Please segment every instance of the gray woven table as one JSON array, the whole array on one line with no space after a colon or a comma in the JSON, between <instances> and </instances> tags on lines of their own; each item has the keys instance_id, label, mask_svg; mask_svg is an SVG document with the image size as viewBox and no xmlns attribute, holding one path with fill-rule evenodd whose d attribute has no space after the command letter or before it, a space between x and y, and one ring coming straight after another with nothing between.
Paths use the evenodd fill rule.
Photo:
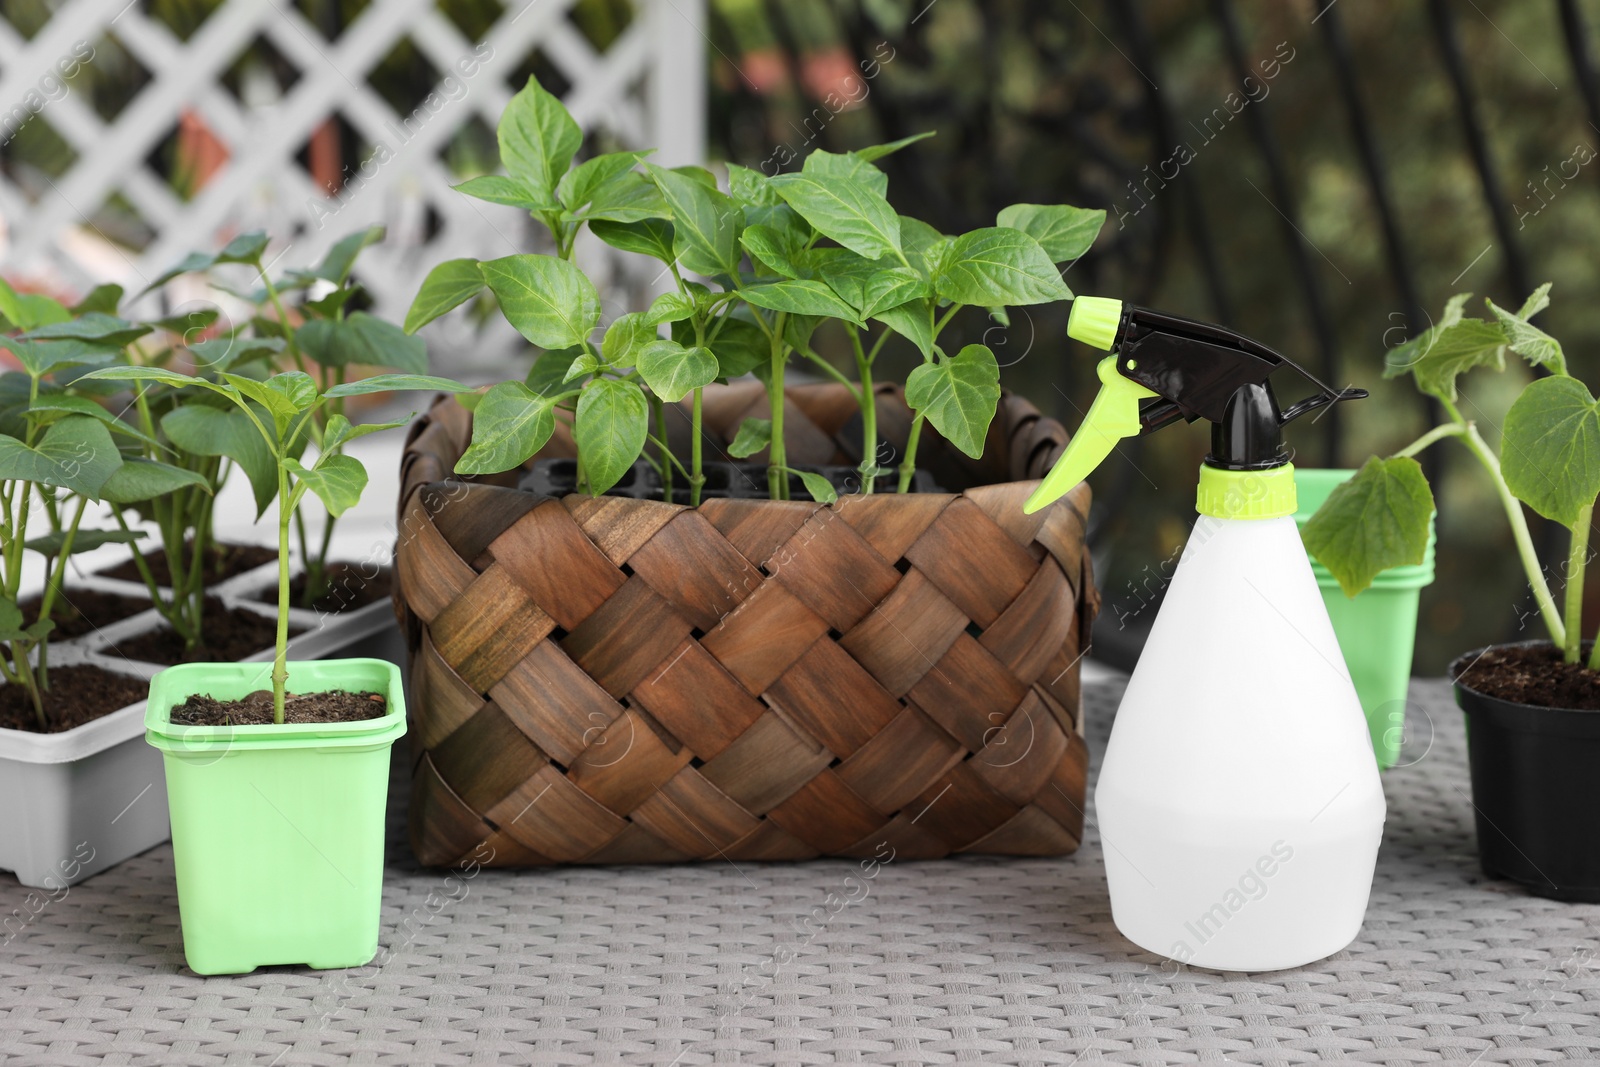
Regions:
<instances>
[{"instance_id":1,"label":"gray woven table","mask_svg":"<svg viewBox=\"0 0 1600 1067\"><path fill-rule=\"evenodd\" d=\"M201 979L184 970L169 846L158 848L84 883L45 907L0 950L0 1064L452 1064L945 1063L1017 1064L1234 1062L1491 1063L1600 1062L1600 906L1561 905L1485 879L1476 867L1461 721L1442 682L1416 684L1406 765L1386 774L1390 816L1366 924L1358 941L1332 958L1300 970L1251 975L1179 970L1123 940L1110 920L1096 833L1068 860L961 859L885 865L867 880L851 862L448 873L417 869L402 845L403 790L396 788L385 893L383 951L372 967L341 973L278 968L241 977ZM1096 755L1102 747L1120 685L1092 686L1087 697ZM27 891L0 873L0 916L23 907Z\"/></svg>"}]
</instances>

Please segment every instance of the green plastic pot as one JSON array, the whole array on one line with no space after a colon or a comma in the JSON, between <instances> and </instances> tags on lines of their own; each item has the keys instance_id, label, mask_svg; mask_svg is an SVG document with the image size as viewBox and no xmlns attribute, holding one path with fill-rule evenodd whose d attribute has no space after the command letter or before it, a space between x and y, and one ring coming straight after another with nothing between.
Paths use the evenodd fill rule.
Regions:
<instances>
[{"instance_id":1,"label":"green plastic pot","mask_svg":"<svg viewBox=\"0 0 1600 1067\"><path fill-rule=\"evenodd\" d=\"M220 727L181 726L170 722L170 710L197 693L228 701L270 686L270 664L186 664L163 670L152 679L146 715L146 740L163 753L184 949L189 968L200 974L241 974L266 965L304 964L321 969L360 966L374 958L378 944L390 747L405 731L405 710L400 669L377 658L290 662L290 692L337 690L383 693L389 702L384 717L358 722Z\"/></svg>"},{"instance_id":2,"label":"green plastic pot","mask_svg":"<svg viewBox=\"0 0 1600 1067\"><path fill-rule=\"evenodd\" d=\"M1381 770L1396 764L1403 739L1408 687L1411 672L1421 589L1433 581L1435 538L1432 524L1423 563L1392 568L1377 575L1371 586L1352 598L1346 596L1333 576L1312 556L1313 570L1366 717L1376 759ZM1295 469L1298 508L1294 519L1302 526L1337 486L1356 474L1352 469Z\"/></svg>"}]
</instances>

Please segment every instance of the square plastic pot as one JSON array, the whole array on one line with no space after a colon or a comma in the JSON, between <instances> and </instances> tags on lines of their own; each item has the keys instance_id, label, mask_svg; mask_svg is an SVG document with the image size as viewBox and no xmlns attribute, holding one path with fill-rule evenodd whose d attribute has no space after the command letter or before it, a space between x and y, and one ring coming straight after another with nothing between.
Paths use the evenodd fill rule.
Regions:
<instances>
[{"instance_id":1,"label":"square plastic pot","mask_svg":"<svg viewBox=\"0 0 1600 1067\"><path fill-rule=\"evenodd\" d=\"M185 956L190 968L200 974L246 973L264 965L304 964L321 969L360 966L377 953L390 747L407 729L400 668L377 658L290 662L289 688L299 693L335 690L382 692L389 702L384 717L360 722L190 728L170 722L171 710L195 694L235 700L271 684L264 664L186 664L164 670L153 679L145 720L148 742L163 754Z\"/></svg>"},{"instance_id":2,"label":"square plastic pot","mask_svg":"<svg viewBox=\"0 0 1600 1067\"><path fill-rule=\"evenodd\" d=\"M1434 580L1434 533L1431 527L1423 563L1392 568L1377 575L1371 585L1353 598L1346 596L1335 577L1312 557L1312 568L1366 718L1375 755L1380 769L1388 769L1397 763L1402 745L1421 589ZM1303 526L1337 486L1356 474L1352 469L1295 469L1298 503L1296 523Z\"/></svg>"},{"instance_id":3,"label":"square plastic pot","mask_svg":"<svg viewBox=\"0 0 1600 1067\"><path fill-rule=\"evenodd\" d=\"M0 807L7 815L0 823L0 868L12 870L23 885L54 890L75 883L164 841L168 835L167 797L162 782L162 759L142 741L145 702L140 702L70 730L48 735L0 728Z\"/></svg>"}]
</instances>

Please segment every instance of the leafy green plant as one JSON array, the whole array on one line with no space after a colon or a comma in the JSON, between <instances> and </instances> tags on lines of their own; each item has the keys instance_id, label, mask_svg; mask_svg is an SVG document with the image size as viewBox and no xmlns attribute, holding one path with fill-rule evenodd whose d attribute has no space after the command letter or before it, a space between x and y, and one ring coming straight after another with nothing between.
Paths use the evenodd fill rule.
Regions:
<instances>
[{"instance_id":1,"label":"leafy green plant","mask_svg":"<svg viewBox=\"0 0 1600 1067\"><path fill-rule=\"evenodd\" d=\"M186 348L197 373L212 380L225 373L260 379L287 365L302 373L314 369L332 392L364 367L409 374L428 372L426 344L394 325L364 311L349 309L363 291L352 275L361 252L385 239L384 227L374 226L353 233L333 244L320 263L310 270L290 269L273 279L265 261L268 235L257 231L237 237L217 253L193 253L152 282L152 290L185 273L203 273L221 288L220 268L238 264L251 268L261 285L249 290L227 290L255 306L252 315ZM209 469L227 460L244 471L251 483L260 516L276 491L276 467L242 414L211 396L185 391L183 400L154 411L167 444ZM301 605L310 607L327 593L328 556L338 515L330 512L315 543L308 534L303 514L296 512L295 529L307 578ZM333 417L346 418L345 394L332 394L304 427L303 437L292 445L321 444ZM188 515L201 525L179 523L174 537L192 533L193 542L209 541L209 516ZM158 516L170 558L173 544Z\"/></svg>"},{"instance_id":2,"label":"leafy green plant","mask_svg":"<svg viewBox=\"0 0 1600 1067\"><path fill-rule=\"evenodd\" d=\"M519 254L484 262L461 258L438 265L425 280L404 323L408 334L488 290L511 325L541 351L525 381L497 384L475 402L472 443L455 468L462 474L491 474L517 467L544 446L562 419L577 441L580 484L592 493L606 493L642 455L659 473L667 500L681 476L695 505L705 484L701 401L706 385L751 373L766 385L771 415L740 427L732 455L768 454L768 492L775 500L788 496L789 472L783 426L786 367L796 357L851 391L862 413L861 487L870 493L881 475L874 389L874 365L891 336L912 344L924 359L906 382L906 397L915 414L899 471L898 490L908 490L925 421L968 455L979 456L1000 397L998 363L984 344L948 353L938 343L945 326L966 305L992 309L1071 298L1057 266L1087 251L1104 221L1104 213L1066 206L1014 205L1001 212L996 225L953 237L895 211L887 199L887 178L873 162L930 134L843 154L814 151L798 172L771 176L730 164L726 191L704 167L657 167L644 151L603 154L574 165L582 134L559 100L531 79L504 111L497 132L506 175L476 177L456 187L469 195L526 210L551 232L555 255ZM593 340L602 313L599 293L572 258L583 227L619 250L660 260L674 285L646 310L619 315ZM845 330L857 376L848 378L814 349L811 339L830 320ZM693 435L687 462L668 448L664 408L688 398ZM800 476L812 496L832 497L826 478Z\"/></svg>"},{"instance_id":3,"label":"leafy green plant","mask_svg":"<svg viewBox=\"0 0 1600 1067\"><path fill-rule=\"evenodd\" d=\"M1583 382L1570 375L1561 344L1530 321L1549 304L1550 283L1544 284L1513 313L1487 300L1488 320L1462 317L1469 293L1451 297L1437 323L1390 354L1385 377L1411 376L1419 389L1437 399L1447 419L1389 458L1373 457L1319 509L1303 530L1307 548L1337 577L1347 595L1354 596L1382 569L1422 561L1434 499L1415 455L1440 440L1458 439L1487 474L1507 515L1520 558L1548 634L1569 665L1579 662L1582 637L1582 595L1591 521L1600 486L1600 403ZM1504 370L1507 350L1549 373L1526 384L1506 414L1498 453L1461 409L1456 379L1476 367ZM1565 570L1564 604L1558 608L1534 547L1522 505L1567 528L1571 536ZM1600 646L1597 642L1586 666L1600 670Z\"/></svg>"},{"instance_id":4,"label":"leafy green plant","mask_svg":"<svg viewBox=\"0 0 1600 1067\"><path fill-rule=\"evenodd\" d=\"M19 293L0 280L0 345L12 354L20 368L0 375L0 640L5 646L0 672L6 682L25 688L41 729L48 724L44 698L49 688L49 637L63 602L64 569L71 555L111 543L137 541L141 535L122 524L120 529L84 529L81 525L91 503L104 500L118 510L190 488L203 495L210 491L201 475L146 454L161 448L147 430L125 421L98 402L99 391L83 377L85 369L117 360L127 347L157 327L120 320L113 313L121 291L105 286L71 309L44 295ZM34 620L26 621L21 603L24 557L28 550L44 556L44 584Z\"/></svg>"},{"instance_id":5,"label":"leafy green plant","mask_svg":"<svg viewBox=\"0 0 1600 1067\"><path fill-rule=\"evenodd\" d=\"M278 502L278 620L273 674L274 722L283 723L290 599L291 527L298 523L300 506L308 492L315 495L333 517L357 504L369 478L365 468L357 459L342 452L342 445L368 434L402 426L409 420L357 425L330 408L349 397L371 393L412 390L463 392L468 388L446 378L406 374L385 374L321 388L310 374L297 370L276 373L262 380L222 371L215 381L159 367L143 366L114 366L91 371L85 379L159 386L205 393L221 398L246 420L271 458L276 486L267 503ZM315 459L305 463L303 451L306 434L320 419L322 428Z\"/></svg>"}]
</instances>

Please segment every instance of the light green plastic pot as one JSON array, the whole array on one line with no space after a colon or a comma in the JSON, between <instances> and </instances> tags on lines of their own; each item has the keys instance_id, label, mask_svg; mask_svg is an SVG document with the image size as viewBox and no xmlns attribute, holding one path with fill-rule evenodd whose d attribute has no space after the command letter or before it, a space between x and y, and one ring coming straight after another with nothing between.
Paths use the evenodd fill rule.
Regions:
<instances>
[{"instance_id":1,"label":"light green plastic pot","mask_svg":"<svg viewBox=\"0 0 1600 1067\"><path fill-rule=\"evenodd\" d=\"M389 702L384 717L358 722L220 727L181 726L169 722L170 710L197 694L228 701L270 686L270 664L185 664L162 671L153 678L146 715L147 741L163 753L185 956L190 968L200 974L246 973L264 965L303 964L322 969L361 966L375 957L378 943L390 746L405 732L405 710L400 669L377 658L290 662L290 692L338 690L383 693Z\"/></svg>"},{"instance_id":2,"label":"light green plastic pot","mask_svg":"<svg viewBox=\"0 0 1600 1067\"><path fill-rule=\"evenodd\" d=\"M1405 710L1414 649L1420 590L1433 581L1435 536L1431 526L1423 563L1392 568L1377 575L1371 586L1352 599L1346 596L1330 572L1312 557L1313 570L1366 717L1376 759L1381 770L1396 764L1404 735ZM1296 469L1295 476L1298 505L1296 523L1303 526L1337 486L1352 477L1356 471L1336 469Z\"/></svg>"}]
</instances>

